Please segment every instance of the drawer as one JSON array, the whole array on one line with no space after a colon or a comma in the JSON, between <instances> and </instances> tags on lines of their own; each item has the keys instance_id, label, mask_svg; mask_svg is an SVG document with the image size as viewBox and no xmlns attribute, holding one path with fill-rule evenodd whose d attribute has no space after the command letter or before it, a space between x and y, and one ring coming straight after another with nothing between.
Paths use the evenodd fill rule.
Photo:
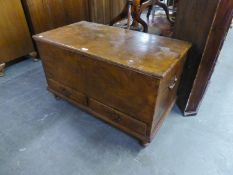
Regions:
<instances>
[{"instance_id":1,"label":"drawer","mask_svg":"<svg viewBox=\"0 0 233 175\"><path fill-rule=\"evenodd\" d=\"M51 79L48 79L48 83L49 89L53 90L54 91L67 98L68 99L72 100L82 105L87 106L87 97L83 94L76 91L61 84Z\"/></svg>"},{"instance_id":2,"label":"drawer","mask_svg":"<svg viewBox=\"0 0 233 175\"><path fill-rule=\"evenodd\" d=\"M101 115L101 118L106 121L112 123L117 126L125 128L131 131L131 132L135 132L138 134L145 136L146 134L146 124L133 118L126 115L109 107L93 99L89 99L89 108L93 111Z\"/></svg>"}]
</instances>

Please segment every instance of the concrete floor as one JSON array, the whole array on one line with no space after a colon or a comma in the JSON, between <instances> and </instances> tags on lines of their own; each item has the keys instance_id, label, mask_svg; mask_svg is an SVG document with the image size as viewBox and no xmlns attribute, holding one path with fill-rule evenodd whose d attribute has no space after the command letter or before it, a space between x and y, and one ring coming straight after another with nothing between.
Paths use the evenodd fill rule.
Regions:
<instances>
[{"instance_id":1,"label":"concrete floor","mask_svg":"<svg viewBox=\"0 0 233 175\"><path fill-rule=\"evenodd\" d=\"M177 108L175 107L167 119L154 140L149 147L143 149L136 140L104 123L64 101L56 101L50 93L46 89L46 83L40 62L34 62L31 60L27 60L7 68L6 76L0 79L0 175L120 175L229 175L233 174L233 82L233 65L232 60L233 30L231 30L226 41L208 91L206 95L201 108L197 117L187 118L182 117Z\"/></svg>"}]
</instances>

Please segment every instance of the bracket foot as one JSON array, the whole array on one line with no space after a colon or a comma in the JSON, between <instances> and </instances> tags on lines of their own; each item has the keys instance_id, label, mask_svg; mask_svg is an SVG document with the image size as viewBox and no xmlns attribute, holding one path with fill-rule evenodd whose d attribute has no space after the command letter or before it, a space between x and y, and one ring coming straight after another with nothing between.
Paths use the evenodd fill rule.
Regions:
<instances>
[{"instance_id":1,"label":"bracket foot","mask_svg":"<svg viewBox=\"0 0 233 175\"><path fill-rule=\"evenodd\" d=\"M0 77L3 77L4 76L5 68L6 64L5 63L1 63L0 66Z\"/></svg>"}]
</instances>

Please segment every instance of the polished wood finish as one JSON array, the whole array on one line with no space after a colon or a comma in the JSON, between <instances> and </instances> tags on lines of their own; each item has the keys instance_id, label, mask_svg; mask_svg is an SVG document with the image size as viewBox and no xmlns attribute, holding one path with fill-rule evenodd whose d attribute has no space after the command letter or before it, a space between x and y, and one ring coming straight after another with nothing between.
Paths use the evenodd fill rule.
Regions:
<instances>
[{"instance_id":1,"label":"polished wood finish","mask_svg":"<svg viewBox=\"0 0 233 175\"><path fill-rule=\"evenodd\" d=\"M59 27L76 22L84 20L89 20L89 16L88 1L86 0L22 0L22 2L24 6L25 12L27 15L28 22L30 23L31 29L33 34L35 34L50 30Z\"/></svg>"},{"instance_id":2,"label":"polished wood finish","mask_svg":"<svg viewBox=\"0 0 233 175\"><path fill-rule=\"evenodd\" d=\"M8 62L20 57L24 56L28 54L34 50L32 43L32 41L26 21L20 1L21 0L0 0L0 54L0 64ZM1 68L2 70L2 65Z\"/></svg>"},{"instance_id":3,"label":"polished wood finish","mask_svg":"<svg viewBox=\"0 0 233 175\"><path fill-rule=\"evenodd\" d=\"M176 98L176 94L186 55L191 45L186 42L117 28L86 22L81 22L60 28L34 36L42 59L48 83L48 89L58 96L71 102L101 119L126 132L134 136L145 143L149 143L162 123L175 102Z\"/></svg>"},{"instance_id":4,"label":"polished wood finish","mask_svg":"<svg viewBox=\"0 0 233 175\"><path fill-rule=\"evenodd\" d=\"M230 24L232 17L233 5L233 1L223 0L191 0L193 1L180 0L178 4L178 8L175 27L175 38L185 40L193 43L193 47L188 57L183 76L179 92L178 105L185 115L193 115L197 114L198 108L205 92L210 78L214 69L216 61Z\"/></svg>"}]
</instances>

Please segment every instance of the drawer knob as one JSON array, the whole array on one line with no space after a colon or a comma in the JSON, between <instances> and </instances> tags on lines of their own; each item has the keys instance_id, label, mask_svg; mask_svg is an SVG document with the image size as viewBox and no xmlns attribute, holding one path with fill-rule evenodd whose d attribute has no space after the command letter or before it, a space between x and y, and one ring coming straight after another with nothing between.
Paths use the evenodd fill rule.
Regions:
<instances>
[{"instance_id":1,"label":"drawer knob","mask_svg":"<svg viewBox=\"0 0 233 175\"><path fill-rule=\"evenodd\" d=\"M176 76L175 77L171 83L168 88L171 90L173 90L176 85L176 84L178 80Z\"/></svg>"}]
</instances>

